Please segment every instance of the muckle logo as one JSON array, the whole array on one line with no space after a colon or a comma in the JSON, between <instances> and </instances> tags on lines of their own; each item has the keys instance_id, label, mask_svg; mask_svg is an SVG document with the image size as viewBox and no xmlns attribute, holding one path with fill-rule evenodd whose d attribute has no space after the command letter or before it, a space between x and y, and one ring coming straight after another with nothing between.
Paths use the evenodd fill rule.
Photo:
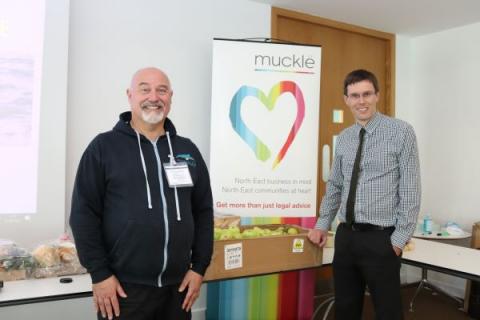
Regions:
<instances>
[{"instance_id":1,"label":"muckle logo","mask_svg":"<svg viewBox=\"0 0 480 320\"><path fill-rule=\"evenodd\" d=\"M295 82L289 81L281 81L273 86L267 96L263 91L255 87L243 86L236 92L232 99L230 107L230 118L233 129L237 132L240 137L244 140L254 153L257 159L264 162L270 158L272 153L268 146L253 132L246 125L241 116L242 101L247 97L256 97L271 112L274 108L277 100L283 93L291 93L296 100L297 108L297 114L287 138L273 162L272 169L275 169L285 156L301 126L305 115L305 104L303 94L300 88Z\"/></svg>"}]
</instances>

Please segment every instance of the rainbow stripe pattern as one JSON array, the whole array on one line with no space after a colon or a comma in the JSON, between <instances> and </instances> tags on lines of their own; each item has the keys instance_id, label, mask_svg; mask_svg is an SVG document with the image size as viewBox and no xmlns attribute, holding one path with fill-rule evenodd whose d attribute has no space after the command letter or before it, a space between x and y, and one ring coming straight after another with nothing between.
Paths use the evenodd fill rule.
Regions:
<instances>
[{"instance_id":1,"label":"rainbow stripe pattern","mask_svg":"<svg viewBox=\"0 0 480 320\"><path fill-rule=\"evenodd\" d=\"M281 81L273 86L267 96L264 92L257 88L245 85L239 88L233 97L230 106L230 119L233 128L237 133L247 144L255 154L257 159L264 162L271 157L271 151L246 125L241 116L241 110L242 102L245 98L250 96L255 97L261 101L266 107L270 111L274 109L276 101L281 94L290 93L295 97L297 105L297 115L286 140L273 162L272 169L275 169L285 156L301 126L305 115L305 104L303 94L299 86L294 81Z\"/></svg>"},{"instance_id":2,"label":"rainbow stripe pattern","mask_svg":"<svg viewBox=\"0 0 480 320\"><path fill-rule=\"evenodd\" d=\"M211 320L291 320L295 319L302 320L310 320L313 313L314 301L315 270L310 270L288 272L272 275L254 277L234 280L213 282L208 284L207 293L207 304L206 319ZM275 223L294 224L312 229L316 221L315 217L307 218L242 218L242 224L271 224Z\"/></svg>"}]
</instances>

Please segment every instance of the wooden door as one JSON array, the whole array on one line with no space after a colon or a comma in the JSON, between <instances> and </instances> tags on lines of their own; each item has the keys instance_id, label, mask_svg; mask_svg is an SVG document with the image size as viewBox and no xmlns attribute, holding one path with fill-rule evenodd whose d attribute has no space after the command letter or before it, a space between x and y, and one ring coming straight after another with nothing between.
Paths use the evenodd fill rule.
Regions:
<instances>
[{"instance_id":1,"label":"wooden door","mask_svg":"<svg viewBox=\"0 0 480 320\"><path fill-rule=\"evenodd\" d=\"M394 59L395 35L337 22L305 14L277 8L272 8L272 38L299 43L318 45L322 46L321 82L320 99L320 120L318 166L317 212L325 190L325 183L322 178L323 159L322 150L325 145L330 147L330 160L333 160L333 137L337 135L345 128L353 124L354 120L343 99L343 80L350 71L361 68L372 71L378 77L380 89L380 98L377 107L379 111L390 116L394 116ZM334 109L343 111L343 123L334 123L333 118Z\"/></svg>"}]
</instances>

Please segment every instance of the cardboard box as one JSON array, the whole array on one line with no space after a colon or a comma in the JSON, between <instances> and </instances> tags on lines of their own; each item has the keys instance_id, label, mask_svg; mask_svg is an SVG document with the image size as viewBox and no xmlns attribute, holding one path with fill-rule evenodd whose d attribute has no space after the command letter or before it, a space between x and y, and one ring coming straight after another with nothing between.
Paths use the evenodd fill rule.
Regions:
<instances>
[{"instance_id":1,"label":"cardboard box","mask_svg":"<svg viewBox=\"0 0 480 320\"><path fill-rule=\"evenodd\" d=\"M227 228L231 226L234 227L240 226L241 216L223 214L219 213L215 213L214 218L214 227L223 228Z\"/></svg>"},{"instance_id":2,"label":"cardboard box","mask_svg":"<svg viewBox=\"0 0 480 320\"><path fill-rule=\"evenodd\" d=\"M27 271L25 270L12 270L8 271L0 271L0 281L10 281L23 280L27 278Z\"/></svg>"},{"instance_id":3,"label":"cardboard box","mask_svg":"<svg viewBox=\"0 0 480 320\"><path fill-rule=\"evenodd\" d=\"M256 225L259 227L274 230L281 226L286 228L293 227L297 228L300 234L292 235L267 236L263 237L234 240L216 240L214 243L214 250L211 263L206 272L204 280L209 281L274 273L285 271L303 269L321 266L322 260L322 249L317 246L312 244L307 238L308 230L298 226L290 225ZM239 227L241 230L255 227L255 225Z\"/></svg>"}]
</instances>

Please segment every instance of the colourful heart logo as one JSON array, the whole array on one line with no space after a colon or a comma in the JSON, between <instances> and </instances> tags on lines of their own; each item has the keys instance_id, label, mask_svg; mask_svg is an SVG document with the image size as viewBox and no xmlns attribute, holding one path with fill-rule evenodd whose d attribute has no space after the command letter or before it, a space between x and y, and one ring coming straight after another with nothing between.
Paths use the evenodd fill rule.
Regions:
<instances>
[{"instance_id":1,"label":"colourful heart logo","mask_svg":"<svg viewBox=\"0 0 480 320\"><path fill-rule=\"evenodd\" d=\"M241 117L241 107L243 99L250 96L255 97L262 102L270 112L274 109L276 101L280 95L289 92L295 97L297 104L297 115L288 136L286 140L274 161L272 166L273 170L282 160L287 152L302 124L305 114L305 105L302 91L296 83L291 81L281 81L272 87L267 97L259 88L247 86L240 87L233 97L230 106L230 119L233 128L241 138L245 141L255 154L258 160L265 161L269 159L271 155L270 149L248 128Z\"/></svg>"}]
</instances>

